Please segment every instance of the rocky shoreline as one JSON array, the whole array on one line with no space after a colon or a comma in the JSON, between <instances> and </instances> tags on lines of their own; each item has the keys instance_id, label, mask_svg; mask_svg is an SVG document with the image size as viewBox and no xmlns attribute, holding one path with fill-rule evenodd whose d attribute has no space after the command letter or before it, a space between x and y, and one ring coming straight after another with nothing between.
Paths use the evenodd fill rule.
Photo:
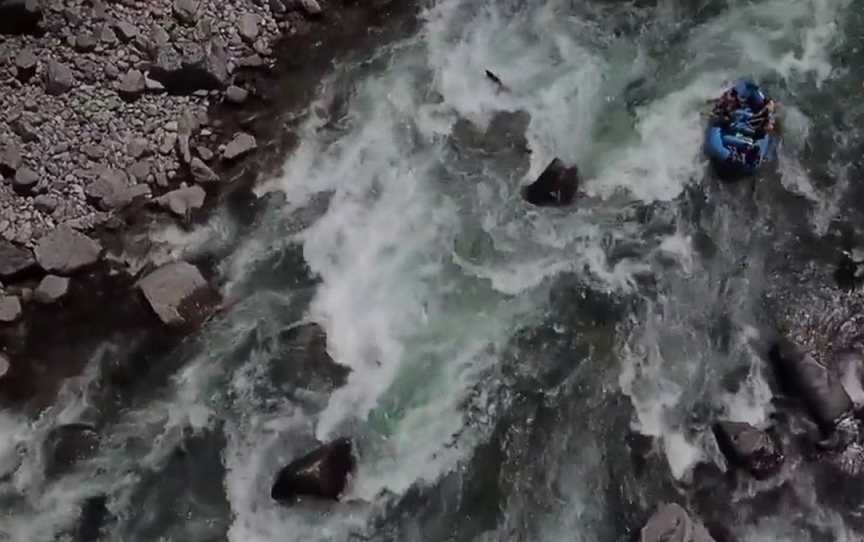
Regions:
<instances>
[{"instance_id":1,"label":"rocky shoreline","mask_svg":"<svg viewBox=\"0 0 864 542\"><path fill-rule=\"evenodd\" d=\"M228 198L254 207L253 184L259 178L275 173L296 141L287 118L297 121L335 60L354 51L369 48L415 19L415 3L296 0L231 0L177 0L104 2L100 0L74 0L50 3L31 0L0 0L0 19L17 23L3 26L0 59L0 176L0 401L10 406L38 398L37 404L47 404L62 379L79 373L100 341L123 332L151 336L153 344L172 344L218 309L221 299L208 260L183 264L150 260L147 247L134 247L154 224L188 227ZM61 326L80 331L77 335L63 331L45 336L44 331ZM143 253L144 264L127 260L129 251Z\"/></svg>"}]
</instances>

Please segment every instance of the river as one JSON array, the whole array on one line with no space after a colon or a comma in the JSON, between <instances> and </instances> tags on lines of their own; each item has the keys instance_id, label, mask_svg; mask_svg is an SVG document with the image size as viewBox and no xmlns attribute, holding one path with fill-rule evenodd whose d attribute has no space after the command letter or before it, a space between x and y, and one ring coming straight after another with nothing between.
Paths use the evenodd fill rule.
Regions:
<instances>
[{"instance_id":1,"label":"river","mask_svg":"<svg viewBox=\"0 0 864 542\"><path fill-rule=\"evenodd\" d=\"M74 530L83 506L107 512L99 540L133 542L408 540L441 541L625 541L662 499L678 501L746 541L860 540L858 501L823 498L816 469L731 487L700 472L700 465L722 464L709 425L720 418L762 424L775 410L769 369L753 346L774 323L763 299L768 292L783 292L794 305L803 267L831 275L838 250L837 228L860 223L860 154L862 3L850 0L475 0L433 0L423 7L418 32L339 64L325 81L299 132L301 144L286 160L281 175L257 187L268 203L251 230L236 228L229 212L218 212L193 235L175 238L178 253L219 253L218 274L227 296L241 301L156 364L167 369L103 419L98 451L66 472L47 473L39 446L54 425L92 417L103 359L124 354L119 345L105 344L82 376L68 381L54 404L35 418L7 411L0 420L0 454L7 467L22 448L30 450L0 482L0 530L15 542L85 538ZM734 185L717 181L700 150L708 101L739 75L753 76L783 104L783 138L777 170ZM269 499L270 484L277 469L320 440L349 435L357 445L359 466L342 503L280 507ZM518 191L556 156L581 168L586 196L567 210L530 207ZM326 329L328 353L351 371L337 388L313 374L298 378L285 330L312 321ZM484 76L488 68L510 89L502 92Z\"/></svg>"}]
</instances>

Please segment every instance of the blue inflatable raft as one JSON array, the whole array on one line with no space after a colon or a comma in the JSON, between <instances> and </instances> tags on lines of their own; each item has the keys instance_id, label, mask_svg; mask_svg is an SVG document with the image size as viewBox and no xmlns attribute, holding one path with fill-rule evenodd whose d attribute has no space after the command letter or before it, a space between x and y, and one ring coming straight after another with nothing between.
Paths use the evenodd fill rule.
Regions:
<instances>
[{"instance_id":1,"label":"blue inflatable raft","mask_svg":"<svg viewBox=\"0 0 864 542\"><path fill-rule=\"evenodd\" d=\"M705 151L721 175L738 177L752 175L775 157L775 136L773 132L773 102L753 81L743 80L738 82L719 99L707 128L705 142Z\"/></svg>"}]
</instances>

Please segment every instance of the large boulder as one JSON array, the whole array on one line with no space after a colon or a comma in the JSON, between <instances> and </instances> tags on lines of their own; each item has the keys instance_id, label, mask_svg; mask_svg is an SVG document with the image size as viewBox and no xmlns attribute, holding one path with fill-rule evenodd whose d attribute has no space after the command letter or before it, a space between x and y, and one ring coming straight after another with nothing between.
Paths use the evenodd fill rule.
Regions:
<instances>
[{"instance_id":1,"label":"large boulder","mask_svg":"<svg viewBox=\"0 0 864 542\"><path fill-rule=\"evenodd\" d=\"M66 275L97 262L102 252L102 246L95 240L81 233L66 226L60 226L40 240L35 250L36 260L43 269L48 272Z\"/></svg>"},{"instance_id":2,"label":"large boulder","mask_svg":"<svg viewBox=\"0 0 864 542\"><path fill-rule=\"evenodd\" d=\"M230 79L227 66L227 54L223 45L219 40L214 38L203 47L194 48L181 55L173 46L169 44L158 51L155 63L148 72L148 77L160 83L167 92L177 94L188 94L198 90L214 90L226 87Z\"/></svg>"},{"instance_id":3,"label":"large boulder","mask_svg":"<svg viewBox=\"0 0 864 542\"><path fill-rule=\"evenodd\" d=\"M132 185L127 175L123 170L109 168L102 170L97 178L85 187L85 194L89 200L103 210L118 210L127 206L136 198L146 196L150 193L150 188L145 184Z\"/></svg>"},{"instance_id":4,"label":"large boulder","mask_svg":"<svg viewBox=\"0 0 864 542\"><path fill-rule=\"evenodd\" d=\"M169 192L158 198L156 201L162 207L181 217L186 217L191 211L199 209L202 207L206 196L205 191L198 185L187 186L184 182L179 188Z\"/></svg>"},{"instance_id":5,"label":"large boulder","mask_svg":"<svg viewBox=\"0 0 864 542\"><path fill-rule=\"evenodd\" d=\"M271 498L282 503L289 503L306 496L332 500L338 500L347 484L349 475L353 473L356 467L356 463L352 453L352 443L350 439L340 438L317 449L297 459L279 471L271 490Z\"/></svg>"},{"instance_id":6,"label":"large boulder","mask_svg":"<svg viewBox=\"0 0 864 542\"><path fill-rule=\"evenodd\" d=\"M195 320L187 305L194 300L197 295L208 290L210 286L195 266L186 262L179 261L166 264L155 270L139 281L137 285L156 314L167 325L180 325L189 323Z\"/></svg>"},{"instance_id":7,"label":"large boulder","mask_svg":"<svg viewBox=\"0 0 864 542\"><path fill-rule=\"evenodd\" d=\"M786 338L781 338L770 348L769 355L776 368L779 377L787 389L799 395L805 406L824 431L832 432L838 420L853 409L854 405L844 388L840 378L827 368Z\"/></svg>"},{"instance_id":8,"label":"large boulder","mask_svg":"<svg viewBox=\"0 0 864 542\"><path fill-rule=\"evenodd\" d=\"M748 470L756 479L763 480L777 473L782 465L785 458L778 440L768 432L760 430L746 423L725 421L714 424L713 431L719 447L730 463L740 468Z\"/></svg>"},{"instance_id":9,"label":"large boulder","mask_svg":"<svg viewBox=\"0 0 864 542\"><path fill-rule=\"evenodd\" d=\"M257 143L255 137L250 134L243 132L239 132L234 135L231 141L227 144L223 153L223 158L227 160L233 160L241 157L249 153L257 148Z\"/></svg>"},{"instance_id":10,"label":"large boulder","mask_svg":"<svg viewBox=\"0 0 864 542\"><path fill-rule=\"evenodd\" d=\"M39 0L0 0L0 34L12 35L31 34L40 32L40 24L43 18L42 9Z\"/></svg>"},{"instance_id":11,"label":"large boulder","mask_svg":"<svg viewBox=\"0 0 864 542\"><path fill-rule=\"evenodd\" d=\"M708 531L700 522L692 520L688 513L680 506L674 503L660 505L640 532L639 542L715 542Z\"/></svg>"},{"instance_id":12,"label":"large boulder","mask_svg":"<svg viewBox=\"0 0 864 542\"><path fill-rule=\"evenodd\" d=\"M559 158L555 158L547 167L535 182L525 187L522 191L523 198L531 204L539 206L566 206L571 204L575 198L580 181L579 171L576 166L568 167Z\"/></svg>"},{"instance_id":13,"label":"large boulder","mask_svg":"<svg viewBox=\"0 0 864 542\"><path fill-rule=\"evenodd\" d=\"M45 74L45 89L48 94L55 95L60 95L70 90L74 84L74 80L73 73L69 66L61 62L52 59L48 61Z\"/></svg>"},{"instance_id":14,"label":"large boulder","mask_svg":"<svg viewBox=\"0 0 864 542\"><path fill-rule=\"evenodd\" d=\"M5 280L18 278L20 276L28 273L36 267L36 261L33 254L30 250L20 248L3 239L0 239L0 278Z\"/></svg>"}]
</instances>

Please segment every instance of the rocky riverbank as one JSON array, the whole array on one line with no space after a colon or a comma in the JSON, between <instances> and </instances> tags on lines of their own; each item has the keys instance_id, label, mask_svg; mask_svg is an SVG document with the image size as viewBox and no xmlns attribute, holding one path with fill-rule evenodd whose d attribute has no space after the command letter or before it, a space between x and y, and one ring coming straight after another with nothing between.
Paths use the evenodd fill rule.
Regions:
<instances>
[{"instance_id":1,"label":"rocky riverbank","mask_svg":"<svg viewBox=\"0 0 864 542\"><path fill-rule=\"evenodd\" d=\"M0 46L0 163L0 369L0 397L16 402L54 391L60 380L81 370L93 348L108 336L152 328L161 335L174 333L166 328L199 324L219 303L218 285L213 285L206 260L187 265L147 259L133 263L126 259L131 242L140 243L140 233L155 223L187 225L217 203L240 192L243 206L254 199L249 190L256 179L275 171L295 143L289 119L296 123L336 58L380 41L385 22L398 31L402 17L392 24L392 15L414 14L413 3L392 7L389 2L257 1L174 0L105 2L98 0L45 2L0 0L3 40ZM61 326L66 329L46 338L44 331Z\"/></svg>"}]
</instances>

